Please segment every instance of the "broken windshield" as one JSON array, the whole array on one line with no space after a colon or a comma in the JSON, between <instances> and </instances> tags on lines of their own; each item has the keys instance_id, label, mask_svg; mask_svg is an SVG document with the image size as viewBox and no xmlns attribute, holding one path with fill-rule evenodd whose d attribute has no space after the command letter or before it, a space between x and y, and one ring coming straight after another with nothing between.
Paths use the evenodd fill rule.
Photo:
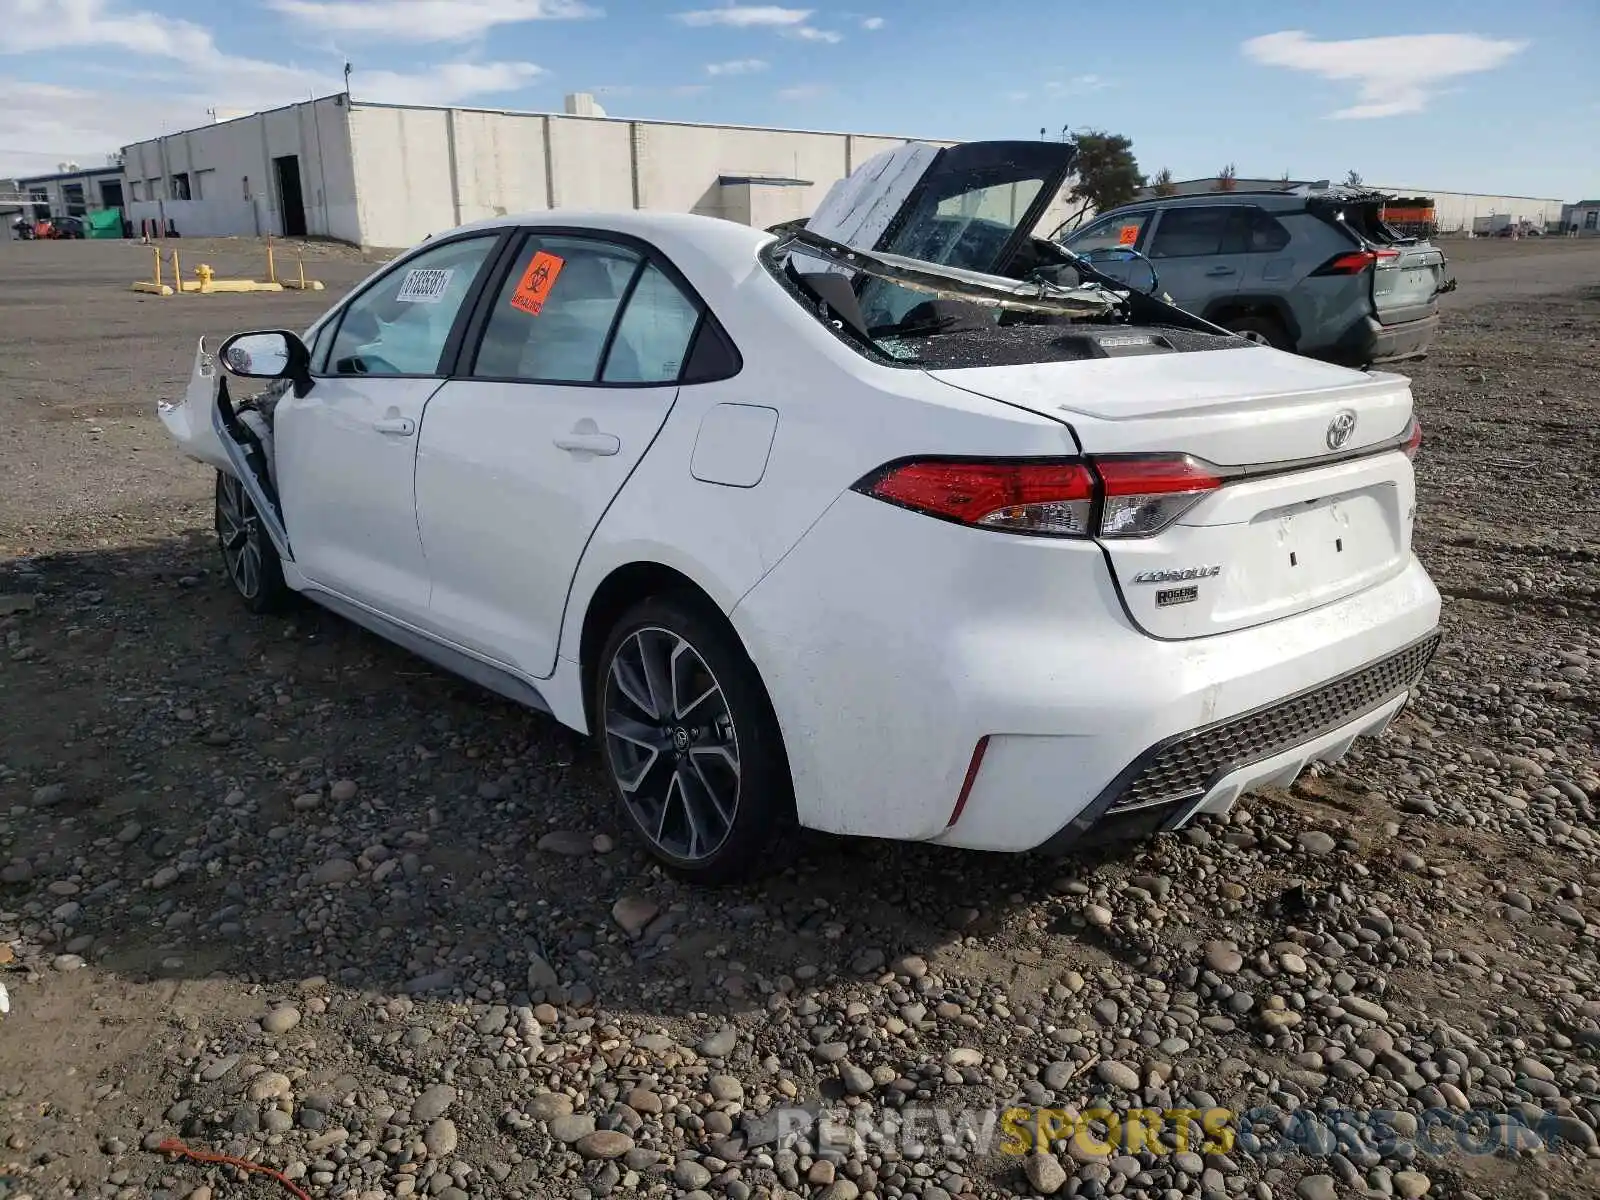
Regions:
<instances>
[{"instance_id":1,"label":"broken windshield","mask_svg":"<svg viewBox=\"0 0 1600 1200\"><path fill-rule=\"evenodd\" d=\"M1018 280L891 253L858 250L805 230L796 230L780 241L774 251L821 259L823 268L845 282L855 302L841 304L837 295L823 298L869 336L913 331L924 333L937 331L916 318L931 298L961 302L997 312L1006 310L1051 314L1076 318L1108 316L1117 310L1126 294L1099 281L1068 285L1039 278ZM892 306L893 319L883 321L884 307L869 309L864 297L875 291L891 291L898 296ZM814 280L814 276L797 267L801 275Z\"/></svg>"},{"instance_id":2,"label":"broken windshield","mask_svg":"<svg viewBox=\"0 0 1600 1200\"><path fill-rule=\"evenodd\" d=\"M1046 255L1021 280L847 245L802 228L789 227L763 254L768 264L817 306L819 316L884 355L906 363L920 358L927 337L983 336L1025 325L1045 327L1084 321L1127 325L1130 321L1224 336L1226 332L1161 300L1133 291L1061 247L1045 246L1035 253ZM903 297L894 307L899 316L893 323L875 324L866 315L860 296L875 288L889 289Z\"/></svg>"}]
</instances>

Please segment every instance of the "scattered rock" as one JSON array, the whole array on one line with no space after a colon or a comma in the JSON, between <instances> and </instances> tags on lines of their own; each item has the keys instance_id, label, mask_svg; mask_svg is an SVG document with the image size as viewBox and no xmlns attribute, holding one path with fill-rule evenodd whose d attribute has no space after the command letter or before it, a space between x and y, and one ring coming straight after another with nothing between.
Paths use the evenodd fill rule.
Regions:
<instances>
[{"instance_id":1,"label":"scattered rock","mask_svg":"<svg viewBox=\"0 0 1600 1200\"><path fill-rule=\"evenodd\" d=\"M612 916L615 921L630 938L639 936L658 914L659 908L655 903L644 897L633 895L626 895L617 900L612 908Z\"/></svg>"}]
</instances>

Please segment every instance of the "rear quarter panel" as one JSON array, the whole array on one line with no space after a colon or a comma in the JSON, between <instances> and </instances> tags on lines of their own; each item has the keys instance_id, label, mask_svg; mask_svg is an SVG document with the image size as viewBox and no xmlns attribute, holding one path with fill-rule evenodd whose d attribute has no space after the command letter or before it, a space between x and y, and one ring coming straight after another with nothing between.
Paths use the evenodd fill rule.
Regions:
<instances>
[{"instance_id":1,"label":"rear quarter panel","mask_svg":"<svg viewBox=\"0 0 1600 1200\"><path fill-rule=\"evenodd\" d=\"M911 454L1058 455L1075 452L1070 430L1060 422L949 387L918 370L879 365L843 344L806 311L754 260L754 270L714 308L743 356L743 370L730 380L683 387L662 431L598 526L576 570L563 623L561 656L578 662L584 616L598 588L613 571L636 562L659 563L690 577L725 614L790 552L840 494L875 467ZM775 409L778 415L766 467L755 487L733 486L697 479L692 471L696 444L707 412L720 404L746 404ZM764 676L801 650L782 642L746 647Z\"/></svg>"}]
</instances>

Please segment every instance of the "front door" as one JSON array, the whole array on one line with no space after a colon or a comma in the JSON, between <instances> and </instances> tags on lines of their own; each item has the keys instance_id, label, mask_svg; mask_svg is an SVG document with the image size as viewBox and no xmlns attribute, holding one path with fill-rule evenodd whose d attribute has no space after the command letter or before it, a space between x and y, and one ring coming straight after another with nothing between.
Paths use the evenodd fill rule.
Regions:
<instances>
[{"instance_id":1,"label":"front door","mask_svg":"<svg viewBox=\"0 0 1600 1200\"><path fill-rule=\"evenodd\" d=\"M286 394L279 403L274 424L278 487L297 566L312 582L396 618L418 624L427 617L430 583L415 512L415 458L425 407L442 383L441 365L452 348L451 333L466 319L467 300L499 241L491 234L447 241L406 259L348 302L326 351L313 364L313 384L304 398Z\"/></svg>"},{"instance_id":2,"label":"front door","mask_svg":"<svg viewBox=\"0 0 1600 1200\"><path fill-rule=\"evenodd\" d=\"M429 403L417 461L417 505L423 545L433 574L432 624L443 636L536 678L553 673L567 594L584 548L605 511L643 456L671 410L700 313L697 302L639 248L596 238L538 234L527 238L493 301L471 368L445 384Z\"/></svg>"}]
</instances>

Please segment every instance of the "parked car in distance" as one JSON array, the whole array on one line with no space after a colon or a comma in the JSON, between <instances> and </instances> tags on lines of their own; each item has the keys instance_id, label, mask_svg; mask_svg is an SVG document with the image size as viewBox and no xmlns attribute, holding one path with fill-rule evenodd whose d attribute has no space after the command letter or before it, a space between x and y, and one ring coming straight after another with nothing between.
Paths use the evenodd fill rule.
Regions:
<instances>
[{"instance_id":1,"label":"parked car in distance","mask_svg":"<svg viewBox=\"0 0 1600 1200\"><path fill-rule=\"evenodd\" d=\"M1074 148L1051 142L973 143L943 149L911 142L872 158L832 190L806 225L779 236L717 218L668 213L555 211L493 219L433 236L354 289L303 334L265 328L199 347L185 398L157 409L182 451L216 469L215 524L227 580L256 613L300 594L434 662L594 737L623 821L673 871L711 882L770 865L788 827L1010 852L1180 826L1382 730L1402 707L1436 644L1440 597L1411 548L1419 429L1407 380L1308 360L1250 343L1141 292L1108 285L1031 231L1072 167ZM270 381L258 396L234 395L239 377Z\"/></svg>"},{"instance_id":2,"label":"parked car in distance","mask_svg":"<svg viewBox=\"0 0 1600 1200\"><path fill-rule=\"evenodd\" d=\"M1438 326L1438 294L1450 290L1443 251L1424 240L1404 237L1382 223L1382 195L1338 187L1290 192L1235 192L1149 199L1115 209L1063 237L1063 244L1135 286L1147 286L1153 273L1172 302L1227 329L1277 348L1357 367L1421 358L1428 351Z\"/></svg>"}]
</instances>

